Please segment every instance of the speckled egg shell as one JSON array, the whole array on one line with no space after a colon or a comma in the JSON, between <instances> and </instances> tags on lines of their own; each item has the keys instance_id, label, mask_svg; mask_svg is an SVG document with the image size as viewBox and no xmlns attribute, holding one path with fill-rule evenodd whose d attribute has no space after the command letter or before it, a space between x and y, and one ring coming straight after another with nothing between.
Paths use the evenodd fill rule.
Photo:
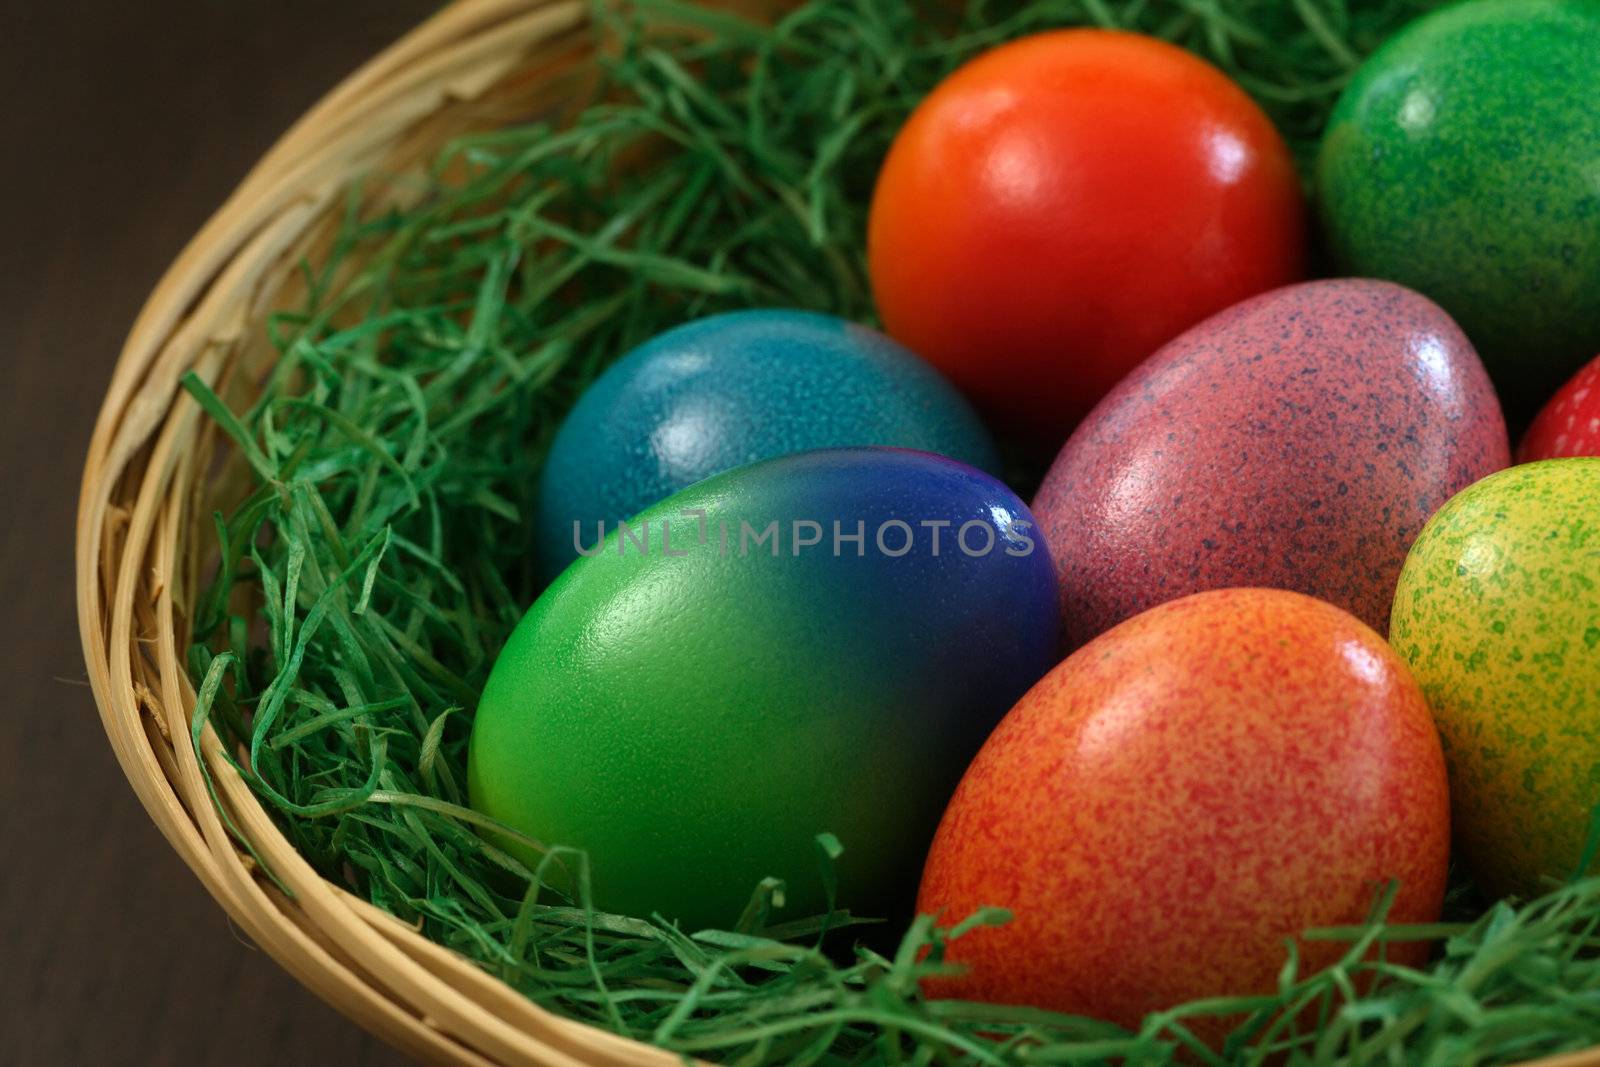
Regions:
<instances>
[{"instance_id":1,"label":"speckled egg shell","mask_svg":"<svg viewBox=\"0 0 1600 1067\"><path fill-rule=\"evenodd\" d=\"M1445 743L1459 844L1481 884L1494 893L1536 894L1576 869L1593 807L1600 802L1600 457L1558 459L1518 466L1485 479L1457 495L1429 522L1411 551L1397 588L1390 638L1423 686Z\"/></svg>"},{"instance_id":2,"label":"speckled egg shell","mask_svg":"<svg viewBox=\"0 0 1600 1067\"><path fill-rule=\"evenodd\" d=\"M1513 423L1520 424L1600 343L1600 4L1590 0L1473 0L1419 19L1379 49L1357 72L1330 118L1316 168L1316 191L1330 246L1343 271L1401 281L1436 300L1457 319L1483 356Z\"/></svg>"},{"instance_id":3,"label":"speckled egg shell","mask_svg":"<svg viewBox=\"0 0 1600 1067\"><path fill-rule=\"evenodd\" d=\"M591 859L596 906L639 916L659 912L686 925L731 928L760 880L785 879L788 917L812 916L828 907L814 836L831 831L846 848L836 867L841 903L868 915L909 907L916 871L949 793L988 732L1019 696L1054 663L1057 643L1053 571L1024 504L994 477L942 457L890 448L811 451L743 467L697 483L644 512L558 578L532 606L498 657L477 710L470 744L469 781L473 806L539 840L583 848Z\"/></svg>"},{"instance_id":4,"label":"speckled egg shell","mask_svg":"<svg viewBox=\"0 0 1600 1067\"><path fill-rule=\"evenodd\" d=\"M1269 586L1321 596L1380 630L1386 627L1394 585L1407 550L1426 518L1458 489L1509 463L1505 426L1484 368L1454 323L1432 302L1398 285L1370 280L1329 280L1287 287L1234 306L1167 344L1120 384L1072 435L1053 464L1033 504L1056 563L1069 649L1155 604L1198 591L1233 586Z\"/></svg>"},{"instance_id":5,"label":"speckled egg shell","mask_svg":"<svg viewBox=\"0 0 1600 1067\"><path fill-rule=\"evenodd\" d=\"M1544 406L1529 427L1518 447L1518 462L1578 456L1600 456L1600 356L1597 356L1560 389Z\"/></svg>"},{"instance_id":6,"label":"speckled egg shell","mask_svg":"<svg viewBox=\"0 0 1600 1067\"><path fill-rule=\"evenodd\" d=\"M982 905L1010 908L1015 918L1003 927L977 929L951 944L949 958L972 969L968 977L929 985L935 995L1039 1006L1137 1027L1146 1013L1199 997L1272 992L1285 959L1284 941L1311 927L1359 923L1368 915L1378 883L1400 880L1391 920L1425 923L1438 917L1448 860L1449 808L1443 758L1423 695L1397 655L1368 626L1324 602L1277 590L1232 589L1204 593L1160 606L1105 633L1052 670L1006 716L974 760L946 810L926 865L917 909L955 923ZM1348 950L1345 944L1301 942L1301 967L1312 971ZM1426 945L1393 945L1390 960L1415 965L1427 956ZM1202 1020L1202 1035L1215 1040L1225 1026Z\"/></svg>"},{"instance_id":7,"label":"speckled egg shell","mask_svg":"<svg viewBox=\"0 0 1600 1067\"><path fill-rule=\"evenodd\" d=\"M829 315L800 311L764 309L727 313L695 321L663 333L613 364L583 395L553 442L539 491L537 548L552 577L576 557L573 523L578 522L583 545L594 542L597 523L625 519L690 484L739 465L809 449L849 446L894 446L935 452L992 472L999 464L989 435L964 398L927 363L881 333Z\"/></svg>"}]
</instances>

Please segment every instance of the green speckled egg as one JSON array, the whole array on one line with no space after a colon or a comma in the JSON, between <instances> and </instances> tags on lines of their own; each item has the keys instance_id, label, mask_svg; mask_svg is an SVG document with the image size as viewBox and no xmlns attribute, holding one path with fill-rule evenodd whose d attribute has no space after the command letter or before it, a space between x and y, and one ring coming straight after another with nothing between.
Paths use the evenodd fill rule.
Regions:
<instances>
[{"instance_id":1,"label":"green speckled egg","mask_svg":"<svg viewBox=\"0 0 1600 1067\"><path fill-rule=\"evenodd\" d=\"M1421 18L1385 44L1359 69L1330 118L1317 163L1316 186L1330 249L1344 272L1399 281L1435 299L1461 324L1489 367L1512 421L1522 421L1600 345L1600 3L1595 0L1473 0Z\"/></svg>"},{"instance_id":2,"label":"green speckled egg","mask_svg":"<svg viewBox=\"0 0 1600 1067\"><path fill-rule=\"evenodd\" d=\"M1483 885L1498 893L1539 891L1547 878L1570 875L1579 861L1591 811L1600 800L1600 457L1559 459L1520 466L1487 477L1457 495L1431 519L1414 545L1402 572L1392 613L1390 639L1421 681L1445 744L1458 842Z\"/></svg>"}]
</instances>

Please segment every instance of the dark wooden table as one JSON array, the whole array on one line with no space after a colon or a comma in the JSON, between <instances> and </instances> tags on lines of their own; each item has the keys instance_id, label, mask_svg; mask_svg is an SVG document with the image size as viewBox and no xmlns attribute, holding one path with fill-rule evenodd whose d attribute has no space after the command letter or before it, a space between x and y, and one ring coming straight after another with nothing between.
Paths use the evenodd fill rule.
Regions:
<instances>
[{"instance_id":1,"label":"dark wooden table","mask_svg":"<svg viewBox=\"0 0 1600 1067\"><path fill-rule=\"evenodd\" d=\"M71 556L77 488L92 423L126 328L164 267L272 140L337 80L438 6L435 0L156 0L150 3L56 0L47 4L6 3L0 11L0 447L0 681L0 1065L157 1064L391 1064L402 1059L304 990L236 932L150 824L110 754L86 685L75 619Z\"/></svg>"}]
</instances>

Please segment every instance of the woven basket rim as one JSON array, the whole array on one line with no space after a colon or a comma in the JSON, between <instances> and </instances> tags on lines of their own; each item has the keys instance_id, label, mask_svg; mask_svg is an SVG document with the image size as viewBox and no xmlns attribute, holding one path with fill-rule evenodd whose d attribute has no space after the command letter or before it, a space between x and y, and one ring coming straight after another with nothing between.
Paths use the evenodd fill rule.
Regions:
<instances>
[{"instance_id":1,"label":"woven basket rim","mask_svg":"<svg viewBox=\"0 0 1600 1067\"><path fill-rule=\"evenodd\" d=\"M553 1014L404 922L321 877L300 857L222 753L222 740L207 724L192 746L189 727L196 695L183 665L197 561L184 551L214 434L179 381L190 370L212 385L226 375L262 311L272 278L354 179L427 118L480 99L539 59L571 45L586 23L584 0L456 0L342 81L279 138L173 262L140 310L117 360L92 437L81 483L75 549L77 611L90 684L109 741L134 791L164 836L240 929L311 990L360 1025L421 1060L463 1065L532 1064L554 1067L682 1064L682 1057ZM1523 1067L1600 1067L1600 1048L1527 1062Z\"/></svg>"},{"instance_id":2,"label":"woven basket rim","mask_svg":"<svg viewBox=\"0 0 1600 1067\"><path fill-rule=\"evenodd\" d=\"M101 722L128 780L163 835L243 932L312 990L366 1028L422 1060L460 1064L678 1064L680 1057L550 1013L466 959L319 875L299 856L222 753L222 741L208 725L199 736L199 756L188 735L196 695L183 667L197 561L184 550L214 433L179 382L191 370L212 385L227 374L297 248L330 213L352 181L429 120L484 98L532 65L555 59L578 40L587 18L583 0L458 0L418 27L341 82L278 140L178 256L146 300L118 357L90 444L80 489L75 555L80 638ZM236 843L230 823L256 855Z\"/></svg>"}]
</instances>

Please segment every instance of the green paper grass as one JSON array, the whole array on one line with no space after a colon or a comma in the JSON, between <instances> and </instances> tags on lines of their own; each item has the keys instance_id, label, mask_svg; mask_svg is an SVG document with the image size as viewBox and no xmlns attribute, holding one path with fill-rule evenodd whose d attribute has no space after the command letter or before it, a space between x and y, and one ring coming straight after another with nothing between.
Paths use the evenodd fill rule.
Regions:
<instances>
[{"instance_id":1,"label":"green paper grass","mask_svg":"<svg viewBox=\"0 0 1600 1067\"><path fill-rule=\"evenodd\" d=\"M587 859L557 846L534 871L478 835L488 822L465 806L465 756L473 706L500 644L537 592L528 529L540 464L561 415L605 363L665 327L720 310L756 305L808 307L871 321L862 239L870 186L890 138L912 106L952 67L993 43L1069 23L1121 26L1157 33L1209 57L1253 92L1305 159L1334 95L1361 55L1427 4L1418 0L1057 0L918 5L906 0L813 0L769 27L671 0L640 0L622 9L596 8L607 73L598 97L567 124L491 131L456 142L439 156L420 206L372 218L352 212L328 261L307 264L308 302L269 323L281 359L251 408L235 414L193 377L186 385L234 442L254 488L214 529L219 571L198 605L190 667L201 689L195 729L208 720L249 760L241 771L297 848L327 877L407 921L554 1011L687 1054L743 1063L1136 1064L1464 1064L1505 1062L1600 1043L1600 880L1579 881L1529 905L1474 908L1464 922L1409 929L1384 925L1385 897L1364 927L1314 934L1351 943L1342 964L1308 978L1288 953L1277 993L1193 1004L1150 1018L1139 1032L1028 1008L921 1000L918 980L940 970L947 940L1005 915L985 911L946 931L917 919L891 956L858 946L847 909L816 917L786 915L779 883L752 887L751 905L724 930L685 931L653 918L600 914L589 904ZM1439 942L1436 963L1420 972L1381 963L1384 943L1419 937ZM1221 1053L1193 1040L1190 1022L1215 1013L1243 1020ZM545 884L557 864L577 891L568 898ZM842 846L824 834L817 844L824 871Z\"/></svg>"}]
</instances>

